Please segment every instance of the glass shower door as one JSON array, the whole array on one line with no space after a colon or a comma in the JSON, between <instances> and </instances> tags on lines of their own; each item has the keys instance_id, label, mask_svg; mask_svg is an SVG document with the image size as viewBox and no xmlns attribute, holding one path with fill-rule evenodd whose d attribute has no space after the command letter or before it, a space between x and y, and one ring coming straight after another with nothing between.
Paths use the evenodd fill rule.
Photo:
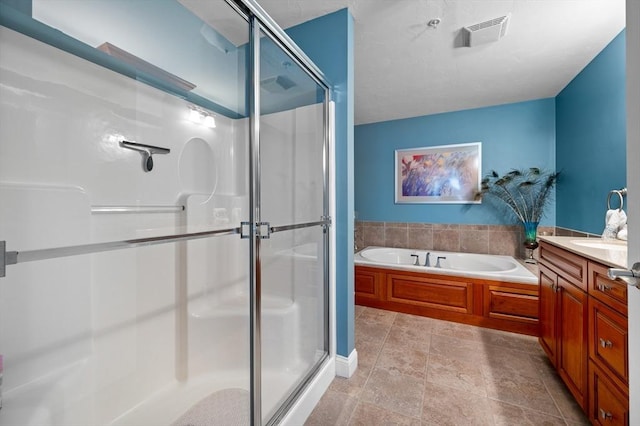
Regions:
<instances>
[{"instance_id":1,"label":"glass shower door","mask_svg":"<svg viewBox=\"0 0 640 426\"><path fill-rule=\"evenodd\" d=\"M326 267L327 222L325 168L325 90L277 44L264 33L260 40L260 104L259 167L260 174L259 207L260 222L267 222L260 229L269 229L268 238L259 239L260 288L262 417L264 423L276 421L328 353L328 316L327 312L328 282Z\"/></svg>"},{"instance_id":2,"label":"glass shower door","mask_svg":"<svg viewBox=\"0 0 640 426\"><path fill-rule=\"evenodd\" d=\"M0 355L3 361L1 425L188 425L205 416L220 424L249 424L250 405L249 240L239 238L240 223L252 220L249 208L246 68L248 22L224 1L214 2L216 21L197 16L177 0L133 0L121 1L31 0L0 3L0 314Z\"/></svg>"}]
</instances>

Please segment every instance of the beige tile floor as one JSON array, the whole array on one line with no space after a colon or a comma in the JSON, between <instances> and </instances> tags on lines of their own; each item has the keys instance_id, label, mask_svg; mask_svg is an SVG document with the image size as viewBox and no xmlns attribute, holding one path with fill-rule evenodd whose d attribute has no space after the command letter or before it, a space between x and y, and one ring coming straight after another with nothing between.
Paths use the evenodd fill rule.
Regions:
<instances>
[{"instance_id":1,"label":"beige tile floor","mask_svg":"<svg viewBox=\"0 0 640 426\"><path fill-rule=\"evenodd\" d=\"M528 425L587 425L588 421L548 362L536 339L532 337L365 307L356 306L355 343L359 359L357 372L349 379L336 378L308 419L306 425Z\"/></svg>"}]
</instances>

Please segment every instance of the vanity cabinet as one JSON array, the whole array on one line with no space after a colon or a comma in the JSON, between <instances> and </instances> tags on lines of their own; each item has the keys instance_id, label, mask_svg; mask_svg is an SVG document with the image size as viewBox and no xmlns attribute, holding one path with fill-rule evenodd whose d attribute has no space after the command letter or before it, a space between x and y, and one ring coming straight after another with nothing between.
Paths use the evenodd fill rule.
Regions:
<instances>
[{"instance_id":1,"label":"vanity cabinet","mask_svg":"<svg viewBox=\"0 0 640 426\"><path fill-rule=\"evenodd\" d=\"M556 268L560 273L555 272L541 262L539 266L540 288L539 287L540 307L539 313L540 333L539 340L548 357L580 406L585 410L587 403L587 325L588 305L586 292L566 279L560 268Z\"/></svg>"},{"instance_id":2,"label":"vanity cabinet","mask_svg":"<svg viewBox=\"0 0 640 426\"><path fill-rule=\"evenodd\" d=\"M593 424L612 425L628 425L628 366L627 286L622 283L609 279L607 275L608 266L602 264L542 241L540 247L539 278L539 317L540 327L539 342L566 385Z\"/></svg>"}]
</instances>

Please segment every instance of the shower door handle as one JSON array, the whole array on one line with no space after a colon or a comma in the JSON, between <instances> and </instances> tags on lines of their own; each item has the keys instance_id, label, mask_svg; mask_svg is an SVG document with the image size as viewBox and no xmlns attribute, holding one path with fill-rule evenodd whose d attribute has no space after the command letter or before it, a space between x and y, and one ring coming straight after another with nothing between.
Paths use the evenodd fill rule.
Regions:
<instances>
[{"instance_id":1,"label":"shower door handle","mask_svg":"<svg viewBox=\"0 0 640 426\"><path fill-rule=\"evenodd\" d=\"M250 238L251 224L251 222L241 222L240 231L240 238L242 239L246 239Z\"/></svg>"},{"instance_id":2,"label":"shower door handle","mask_svg":"<svg viewBox=\"0 0 640 426\"><path fill-rule=\"evenodd\" d=\"M270 235L272 231L272 229L269 222L259 222L255 225L257 225L257 234L260 239L270 239Z\"/></svg>"},{"instance_id":3,"label":"shower door handle","mask_svg":"<svg viewBox=\"0 0 640 426\"><path fill-rule=\"evenodd\" d=\"M256 236L261 239L269 239L270 235L273 230L271 227L269 222L257 222L254 227L251 222L241 222L240 233L241 239L246 239L250 238L252 226Z\"/></svg>"}]
</instances>

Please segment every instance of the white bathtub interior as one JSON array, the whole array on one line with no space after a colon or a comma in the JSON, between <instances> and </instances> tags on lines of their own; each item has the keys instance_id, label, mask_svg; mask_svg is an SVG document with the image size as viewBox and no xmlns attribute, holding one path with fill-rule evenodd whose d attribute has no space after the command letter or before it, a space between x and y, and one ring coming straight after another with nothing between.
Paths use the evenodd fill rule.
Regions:
<instances>
[{"instance_id":1,"label":"white bathtub interior","mask_svg":"<svg viewBox=\"0 0 640 426\"><path fill-rule=\"evenodd\" d=\"M249 389L249 243L235 234L226 236L14 265L0 281L0 353L4 356L3 407L0 411L0 425L94 425L167 425L203 398L221 389ZM230 119L217 114L215 130L187 121L188 102L0 26L0 237L12 250L29 250L235 227L248 218L248 119ZM323 299L323 236L321 227L275 235L263 245L264 282L273 284L263 289L263 387L263 411L267 417L321 355L323 315L317 301ZM276 189L266 210L285 221L313 218L317 199L294 211L289 208L301 192L322 182L304 172L317 151L306 152L300 143L299 152L279 167L295 170L299 186L283 173L264 182ZM277 135L265 132L264 139L291 141L322 137L322 127L307 127L323 114L321 103L264 117L264 129L277 129ZM124 138L171 148L171 154L154 156L155 170L144 174L139 153L122 149L117 143ZM92 214L92 205L185 206L184 212ZM285 154L275 149L268 152L276 159Z\"/></svg>"},{"instance_id":2,"label":"white bathtub interior","mask_svg":"<svg viewBox=\"0 0 640 426\"><path fill-rule=\"evenodd\" d=\"M400 248L370 246L357 253L354 258L355 263L375 267L387 267L436 274L462 276L532 284L537 284L538 280L536 276L518 261L511 256L452 252L429 250L419 250ZM429 261L427 267L427 257Z\"/></svg>"}]
</instances>

